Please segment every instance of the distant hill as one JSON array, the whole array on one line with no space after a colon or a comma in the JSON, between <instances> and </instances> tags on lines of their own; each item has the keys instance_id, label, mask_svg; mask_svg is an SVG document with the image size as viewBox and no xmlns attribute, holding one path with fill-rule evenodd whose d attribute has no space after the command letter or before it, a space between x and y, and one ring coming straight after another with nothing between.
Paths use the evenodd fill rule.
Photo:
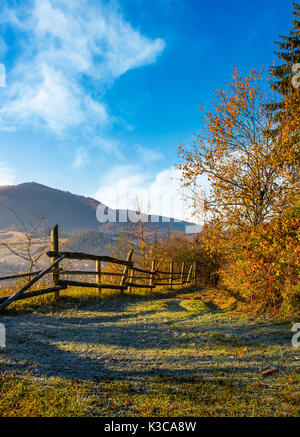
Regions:
<instances>
[{"instance_id":1,"label":"distant hill","mask_svg":"<svg viewBox=\"0 0 300 437\"><path fill-rule=\"evenodd\" d=\"M7 207L12 208L25 223L36 222L42 214L50 228L58 223L63 231L70 232L81 229L97 229L98 225L96 217L95 211L99 203L96 200L76 195L32 182L18 185L0 187L0 229L7 229L13 228L17 230L21 230L20 222Z\"/></svg>"},{"instance_id":2,"label":"distant hill","mask_svg":"<svg viewBox=\"0 0 300 437\"><path fill-rule=\"evenodd\" d=\"M69 236L63 245L63 249L77 252L81 252L93 254L98 255L111 255L110 247L116 244L115 239L104 233L97 231L89 230L87 231L78 231Z\"/></svg>"},{"instance_id":3,"label":"distant hill","mask_svg":"<svg viewBox=\"0 0 300 437\"><path fill-rule=\"evenodd\" d=\"M38 222L41 215L44 217L48 227L50 228L58 224L62 233L71 234L77 231L86 230L98 230L108 234L116 235L123 231L129 230L132 223L100 223L96 217L96 210L100 202L91 198L73 194L69 192L52 188L33 182L16 185L6 186L0 186L0 230L13 230L17 231L22 230L22 225L12 210L18 215L25 224L31 223L34 224ZM165 234L171 231L184 232L185 228L185 222L174 222L174 219L167 220L160 217L160 223L144 223L145 231L152 232L156 231Z\"/></svg>"}]
</instances>

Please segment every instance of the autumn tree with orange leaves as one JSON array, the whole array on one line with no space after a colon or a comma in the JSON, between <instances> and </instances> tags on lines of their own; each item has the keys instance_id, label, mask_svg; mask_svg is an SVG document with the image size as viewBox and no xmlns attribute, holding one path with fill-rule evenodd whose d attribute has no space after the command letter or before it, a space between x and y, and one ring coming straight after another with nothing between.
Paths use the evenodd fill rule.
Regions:
<instances>
[{"instance_id":1,"label":"autumn tree with orange leaves","mask_svg":"<svg viewBox=\"0 0 300 437\"><path fill-rule=\"evenodd\" d=\"M299 180L296 176L298 171L297 154L298 145L291 141L290 132L295 132L295 124L300 123L297 115L288 119L294 126L285 125L279 137L275 139L272 133L274 126L266 107L267 99L262 86L262 73L253 70L243 79L235 68L232 79L225 90L216 91L216 101L206 115L203 131L196 137L190 149L179 145L180 160L178 167L182 172L182 182L185 187L189 187L193 192L197 192L197 178L202 175L207 175L211 187L205 198L205 208L207 220L222 224L228 229L256 228L273 217L277 213L294 204L296 195L299 190ZM196 199L193 207L196 212L198 206Z\"/></svg>"}]
</instances>

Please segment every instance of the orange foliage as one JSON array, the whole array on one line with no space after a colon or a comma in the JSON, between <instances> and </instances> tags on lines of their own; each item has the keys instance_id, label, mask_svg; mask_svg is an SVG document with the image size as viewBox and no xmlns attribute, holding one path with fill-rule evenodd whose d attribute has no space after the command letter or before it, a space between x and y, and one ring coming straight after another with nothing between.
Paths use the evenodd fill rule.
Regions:
<instances>
[{"instance_id":1,"label":"orange foliage","mask_svg":"<svg viewBox=\"0 0 300 437\"><path fill-rule=\"evenodd\" d=\"M243 228L248 226L256 228L275 214L292 205L299 190L299 180L296 176L298 171L297 146L294 141L299 123L299 110L288 108L293 113L284 122L278 138L274 138L272 132L274 127L266 107L266 100L261 86L262 74L252 71L243 79L239 76L238 71L234 69L232 80L225 91L219 89L216 93L217 102L206 115L204 130L196 138L190 150L179 145L179 156L181 160L178 167L182 172L182 184L194 190L197 185L197 177L206 174L212 187L205 200L205 208L208 218L216 220L228 228ZM195 197L194 208L196 212L199 206Z\"/></svg>"},{"instance_id":2,"label":"orange foliage","mask_svg":"<svg viewBox=\"0 0 300 437\"><path fill-rule=\"evenodd\" d=\"M299 293L297 296L297 285L299 281L300 229L300 207L295 207L287 213L281 215L272 221L259 227L255 230L249 230L231 237L230 248L227 252L226 261L220 273L222 278L223 284L238 291L249 301L261 309L271 309L276 311L284 305L293 305L292 311L299 311L300 306Z\"/></svg>"}]
</instances>

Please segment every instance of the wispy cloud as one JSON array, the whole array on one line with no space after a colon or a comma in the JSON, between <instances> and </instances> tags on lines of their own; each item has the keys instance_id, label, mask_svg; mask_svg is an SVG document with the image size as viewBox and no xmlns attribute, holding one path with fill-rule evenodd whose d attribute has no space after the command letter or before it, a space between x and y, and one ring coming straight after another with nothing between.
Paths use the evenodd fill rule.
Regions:
<instances>
[{"instance_id":1,"label":"wispy cloud","mask_svg":"<svg viewBox=\"0 0 300 437\"><path fill-rule=\"evenodd\" d=\"M89 155L87 149L83 147L80 147L80 148L76 150L75 157L73 162L73 166L75 169L79 169L85 167L89 162Z\"/></svg>"},{"instance_id":2,"label":"wispy cloud","mask_svg":"<svg viewBox=\"0 0 300 437\"><path fill-rule=\"evenodd\" d=\"M45 128L59 135L71 128L78 127L88 130L102 129L110 124L111 118L109 109L103 98L106 87L111 85L116 79L131 69L143 66L155 61L164 48L164 41L160 39L150 39L133 28L122 16L119 10L106 2L85 0L31 0L11 9L5 8L0 18L1 25L13 28L18 35L21 46L14 67L9 73L0 111L0 128L7 130L29 127Z\"/></svg>"},{"instance_id":3,"label":"wispy cloud","mask_svg":"<svg viewBox=\"0 0 300 437\"><path fill-rule=\"evenodd\" d=\"M6 70L4 65L0 63L0 87L5 87L6 85Z\"/></svg>"},{"instance_id":4,"label":"wispy cloud","mask_svg":"<svg viewBox=\"0 0 300 437\"><path fill-rule=\"evenodd\" d=\"M148 148L140 145L136 145L135 148L143 162L150 164L152 163L160 160L163 159L163 154L153 149Z\"/></svg>"},{"instance_id":5,"label":"wispy cloud","mask_svg":"<svg viewBox=\"0 0 300 437\"><path fill-rule=\"evenodd\" d=\"M14 169L13 169L6 164L2 162L0 162L0 186L5 185L10 185L15 183L16 178Z\"/></svg>"},{"instance_id":6,"label":"wispy cloud","mask_svg":"<svg viewBox=\"0 0 300 437\"><path fill-rule=\"evenodd\" d=\"M180 220L189 220L200 224L203 220L202 216L197 217L193 216L189 203L185 201L185 194L180 183L181 175L180 171L172 167L164 169L157 173L154 177L144 172L139 171L135 166L116 166L107 172L100 187L94 196L98 200L111 208L118 209L138 209L142 212L147 214L158 215L169 217L173 217ZM208 182L203 179L201 184L205 190L208 186Z\"/></svg>"}]
</instances>

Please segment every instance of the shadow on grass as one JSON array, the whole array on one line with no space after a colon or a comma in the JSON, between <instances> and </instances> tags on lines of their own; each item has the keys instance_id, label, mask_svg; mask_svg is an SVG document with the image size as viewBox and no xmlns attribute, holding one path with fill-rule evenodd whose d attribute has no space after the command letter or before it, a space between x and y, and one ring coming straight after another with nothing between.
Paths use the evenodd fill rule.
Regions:
<instances>
[{"instance_id":1,"label":"shadow on grass","mask_svg":"<svg viewBox=\"0 0 300 437\"><path fill-rule=\"evenodd\" d=\"M5 316L4 321L7 327L7 347L1 358L3 370L33 370L37 376L59 376L70 379L92 380L109 378L118 379L125 379L130 376L139 378L163 374L177 376L188 375L196 372L209 373L219 372L244 374L258 371L258 367L252 363L262 361L258 353L244 358L247 367L236 367L227 358L227 363L214 366L214 352L225 348L229 354L242 347L266 348L271 345L288 344L290 340L290 332L275 324L257 323L251 326L246 323L235 326L228 320L216 320L210 323L208 317L202 317L197 311L191 314L180 305L180 301L164 297L164 299L152 299L148 308L149 298L126 296L121 298L101 301L97 299L79 306L74 316L74 299L68 300L60 307L58 301L54 306L55 312L46 314L40 313L17 313L15 317ZM205 359L210 359L210 363L200 365L201 357L197 351L207 347L212 349L210 358L209 352ZM214 314L216 306L212 304L204 315ZM184 316L182 323L175 317L176 312ZM170 320L162 318L161 313L171 316ZM144 354L151 356L150 360L143 358ZM67 308L73 312L65 311L67 303L71 305ZM161 302L163 306L161 311L160 306L154 307ZM138 307L145 302L145 309ZM191 342L195 346L191 352Z\"/></svg>"},{"instance_id":2,"label":"shadow on grass","mask_svg":"<svg viewBox=\"0 0 300 437\"><path fill-rule=\"evenodd\" d=\"M140 379L154 377L176 378L179 382L192 375L196 374L200 377L212 377L223 376L230 377L237 374L240 381L244 378L248 380L253 374L257 374L268 361L262 361L261 354L252 355L248 358L243 359L243 365L238 366L233 361L227 360L214 366L210 360L199 362L199 356L190 354L189 361L194 363L192 367L187 365L187 360L179 356L177 359L170 357L165 358L163 362L158 358L151 360L151 364L147 363L140 364L138 359L133 355L131 359L117 357L104 359L100 357L82 356L78 353L71 351L62 349L51 342L44 340L42 343L35 342L35 348L28 348L24 344L24 352L22 355L22 362L1 366L1 371L15 371L18 373L23 373L27 370L31 370L34 376L47 377L59 377L69 379L76 379L84 381L125 380L130 377ZM288 365L281 365L281 372L288 369ZM125 341L121 344L125 347ZM176 365L174 369L174 360Z\"/></svg>"},{"instance_id":3,"label":"shadow on grass","mask_svg":"<svg viewBox=\"0 0 300 437\"><path fill-rule=\"evenodd\" d=\"M223 288L224 292L226 292L229 296L234 298L237 302L243 303L247 303L247 300L239 293L234 291L227 288Z\"/></svg>"},{"instance_id":4,"label":"shadow on grass","mask_svg":"<svg viewBox=\"0 0 300 437\"><path fill-rule=\"evenodd\" d=\"M248 324L246 320L234 326L230 319L220 318L219 313L229 314L229 310L222 310L204 294L201 298L201 288L186 288L145 296L129 294L102 299L94 297L73 297L66 294L59 300L44 306L37 306L37 311L30 311L30 306L26 309L7 311L0 319L7 326L7 348L0 356L1 370L16 370L22 373L26 370L32 370L36 376L57 376L69 379L90 380L116 379L123 380L129 377L141 378L164 375L180 379L196 373L203 375L213 375L217 373L247 375L257 373L265 356L258 353L269 346L290 344L290 330L275 323L262 323ZM227 357L216 366L214 362L216 353L224 349L229 356L242 348L251 348L251 354L242 358L244 366L237 366ZM204 349L212 350L202 358L198 351ZM194 291L200 295L193 298Z\"/></svg>"}]
</instances>

